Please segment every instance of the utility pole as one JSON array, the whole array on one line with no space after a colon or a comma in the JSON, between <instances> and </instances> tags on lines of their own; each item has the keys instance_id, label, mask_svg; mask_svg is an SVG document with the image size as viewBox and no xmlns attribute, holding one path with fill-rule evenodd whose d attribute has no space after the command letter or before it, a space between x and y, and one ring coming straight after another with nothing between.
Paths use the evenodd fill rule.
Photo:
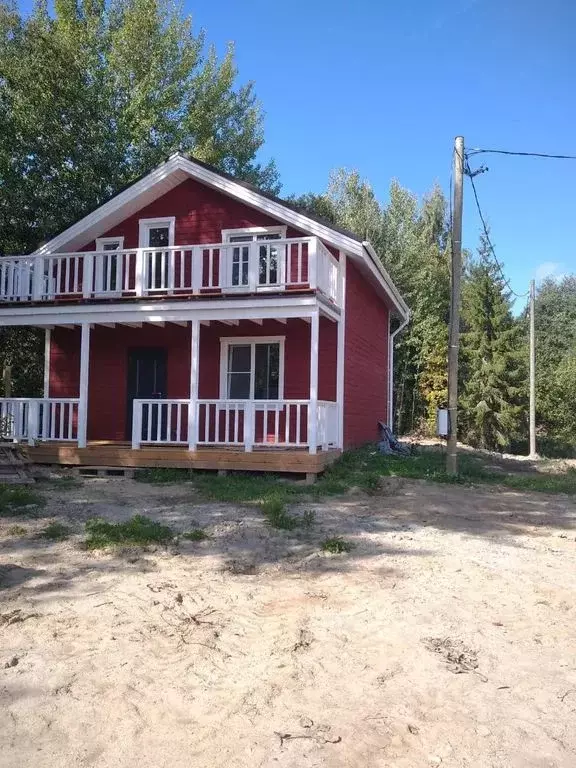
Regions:
<instances>
[{"instance_id":1,"label":"utility pole","mask_svg":"<svg viewBox=\"0 0 576 768\"><path fill-rule=\"evenodd\" d=\"M461 267L462 236L463 194L464 159L464 137L457 136L454 143L453 164L453 204L452 227L451 290L450 322L449 335L448 366L448 409L449 431L447 447L446 466L447 473L451 475L457 474L457 418L458 396L458 367L459 345Z\"/></svg>"},{"instance_id":2,"label":"utility pole","mask_svg":"<svg viewBox=\"0 0 576 768\"><path fill-rule=\"evenodd\" d=\"M530 330L530 364L529 383L530 393L529 416L530 448L530 458L537 458L536 443L536 410L535 357L535 281L531 279L530 286L530 300L529 304Z\"/></svg>"}]
</instances>

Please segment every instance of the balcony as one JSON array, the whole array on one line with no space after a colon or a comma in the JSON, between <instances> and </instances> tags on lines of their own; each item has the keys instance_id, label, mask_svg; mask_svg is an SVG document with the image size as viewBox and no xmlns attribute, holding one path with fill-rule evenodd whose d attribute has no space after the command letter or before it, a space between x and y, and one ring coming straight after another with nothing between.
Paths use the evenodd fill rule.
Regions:
<instances>
[{"instance_id":1,"label":"balcony","mask_svg":"<svg viewBox=\"0 0 576 768\"><path fill-rule=\"evenodd\" d=\"M0 303L38 303L72 301L118 300L145 297L181 297L269 293L317 292L337 308L341 303L341 284L339 263L318 238L308 237L243 243L228 243L181 245L152 249L145 248L9 257L0 258Z\"/></svg>"}]
</instances>

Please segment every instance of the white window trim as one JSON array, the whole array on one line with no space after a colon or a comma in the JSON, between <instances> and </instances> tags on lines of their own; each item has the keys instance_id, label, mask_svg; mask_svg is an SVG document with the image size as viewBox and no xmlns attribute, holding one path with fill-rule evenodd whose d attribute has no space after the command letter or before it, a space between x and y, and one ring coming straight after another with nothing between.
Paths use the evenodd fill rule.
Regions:
<instances>
[{"instance_id":1,"label":"white window trim","mask_svg":"<svg viewBox=\"0 0 576 768\"><path fill-rule=\"evenodd\" d=\"M251 366L250 397L246 402L267 402L254 399L255 371L254 361L255 359L255 344L268 344L279 343L279 386L278 401L284 400L284 388L285 336L254 336L252 337L221 337L220 340L221 347L220 352L220 400L229 400L227 392L229 348L232 345L251 345Z\"/></svg>"},{"instance_id":2,"label":"white window trim","mask_svg":"<svg viewBox=\"0 0 576 768\"><path fill-rule=\"evenodd\" d=\"M104 246L110 243L118 243L119 245L117 250L122 251L124 248L124 236L120 236L116 237L106 237L96 238L96 251L103 251L105 250Z\"/></svg>"},{"instance_id":3,"label":"white window trim","mask_svg":"<svg viewBox=\"0 0 576 768\"><path fill-rule=\"evenodd\" d=\"M229 242L230 236L245 235L277 234L281 235L281 239L286 239L287 225L275 225L277 226L261 227L251 227L245 228L223 229L221 232L223 243Z\"/></svg>"},{"instance_id":4,"label":"white window trim","mask_svg":"<svg viewBox=\"0 0 576 768\"><path fill-rule=\"evenodd\" d=\"M139 219L139 248L149 248L147 235L150 228L154 228L168 226L169 232L169 241L168 246L173 246L175 239L175 216L169 217Z\"/></svg>"}]
</instances>

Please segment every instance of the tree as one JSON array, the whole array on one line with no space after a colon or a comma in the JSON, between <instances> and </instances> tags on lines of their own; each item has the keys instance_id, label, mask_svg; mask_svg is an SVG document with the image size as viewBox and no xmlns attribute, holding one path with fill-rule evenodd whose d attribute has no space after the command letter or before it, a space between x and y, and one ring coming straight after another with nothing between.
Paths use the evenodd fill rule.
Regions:
<instances>
[{"instance_id":1,"label":"tree","mask_svg":"<svg viewBox=\"0 0 576 768\"><path fill-rule=\"evenodd\" d=\"M146 173L177 149L272 192L279 192L278 176L274 163L262 166L255 158L263 142L262 113L251 84L237 87L233 47L219 60L213 48L206 48L204 34L193 34L191 17L182 18L177 8L164 0L55 0L53 16L48 13L46 0L38 0L32 15L24 19L10 0L0 0L0 255L26 253L76 221L140 175ZM12 365L14 377L14 394L38 392L42 381L42 337L36 330L0 328L0 366Z\"/></svg>"},{"instance_id":2,"label":"tree","mask_svg":"<svg viewBox=\"0 0 576 768\"><path fill-rule=\"evenodd\" d=\"M576 275L569 275L560 280L547 279L538 287L535 303L536 360L536 395L538 438L538 450L547 455L573 455L576 451L576 437L574 383L576 348ZM528 317L524 315L526 338L528 331Z\"/></svg>"},{"instance_id":3,"label":"tree","mask_svg":"<svg viewBox=\"0 0 576 768\"><path fill-rule=\"evenodd\" d=\"M163 0L55 0L53 17L48 13L45 0L39 0L31 17L22 19L14 6L0 0L0 249L7 252L26 252L66 227L140 175L147 172L177 149L186 152L239 178L256 183L267 191L278 192L278 175L273 163L263 166L254 159L263 142L262 114L251 84L235 87L237 73L232 46L220 61L213 48L206 49L204 34L193 34L191 17L182 18L177 8Z\"/></svg>"},{"instance_id":4,"label":"tree","mask_svg":"<svg viewBox=\"0 0 576 768\"><path fill-rule=\"evenodd\" d=\"M526 348L523 342L521 326L512 317L510 294L496 266L491 260L491 251L487 238L482 234L478 251L478 259L470 266L463 285L462 306L462 337L461 388L459 430L463 440L470 445L492 450L500 450L509 446L511 442L519 437L526 410Z\"/></svg>"}]
</instances>

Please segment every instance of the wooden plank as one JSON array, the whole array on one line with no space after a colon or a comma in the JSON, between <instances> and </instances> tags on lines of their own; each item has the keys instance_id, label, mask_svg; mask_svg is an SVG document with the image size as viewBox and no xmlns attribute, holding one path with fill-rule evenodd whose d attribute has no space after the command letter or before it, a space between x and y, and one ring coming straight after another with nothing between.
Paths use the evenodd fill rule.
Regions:
<instances>
[{"instance_id":1,"label":"wooden plank","mask_svg":"<svg viewBox=\"0 0 576 768\"><path fill-rule=\"evenodd\" d=\"M127 444L90 444L86 448L48 443L42 445L25 447L26 452L30 460L35 463L99 467L170 467L183 468L286 472L303 473L317 473L322 471L339 456L339 451L328 451L312 455L302 450L257 450L250 452L233 449L216 449L206 448L189 452L185 447L177 446L154 447L148 446L135 451Z\"/></svg>"}]
</instances>

